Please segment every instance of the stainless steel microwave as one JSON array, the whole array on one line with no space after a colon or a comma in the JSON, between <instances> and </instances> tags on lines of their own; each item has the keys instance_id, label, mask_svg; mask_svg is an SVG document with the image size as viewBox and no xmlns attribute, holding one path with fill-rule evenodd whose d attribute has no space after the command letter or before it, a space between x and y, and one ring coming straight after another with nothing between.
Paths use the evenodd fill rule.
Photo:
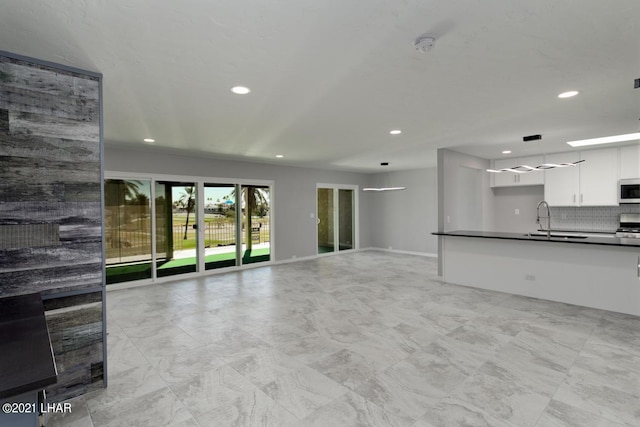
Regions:
<instances>
[{"instance_id":1,"label":"stainless steel microwave","mask_svg":"<svg viewBox=\"0 0 640 427\"><path fill-rule=\"evenodd\" d=\"M640 178L638 179L623 179L619 181L618 192L618 202L621 204L640 203Z\"/></svg>"}]
</instances>

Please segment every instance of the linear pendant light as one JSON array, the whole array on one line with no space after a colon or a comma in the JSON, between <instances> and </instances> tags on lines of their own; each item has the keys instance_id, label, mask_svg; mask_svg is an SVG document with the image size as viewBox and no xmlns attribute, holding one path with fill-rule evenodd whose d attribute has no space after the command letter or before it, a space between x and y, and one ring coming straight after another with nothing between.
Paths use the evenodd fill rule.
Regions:
<instances>
[{"instance_id":1,"label":"linear pendant light","mask_svg":"<svg viewBox=\"0 0 640 427\"><path fill-rule=\"evenodd\" d=\"M561 163L557 164L551 163L545 163L534 167L526 165L518 165L511 168L505 168L497 170L491 169L487 169L486 172L497 173L507 172L520 173L526 173L534 171L541 171L550 169L568 167L575 166L585 161L586 160L580 160L575 162L569 163Z\"/></svg>"},{"instance_id":2,"label":"linear pendant light","mask_svg":"<svg viewBox=\"0 0 640 427\"><path fill-rule=\"evenodd\" d=\"M566 143L573 147L577 147L593 145L612 143L621 142L627 141L640 140L640 132L635 132L635 133L604 137L583 140L569 141Z\"/></svg>"},{"instance_id":3,"label":"linear pendant light","mask_svg":"<svg viewBox=\"0 0 640 427\"><path fill-rule=\"evenodd\" d=\"M379 188L363 188L362 191L372 191L376 192L387 191L391 191L404 190L407 188L405 187L383 187Z\"/></svg>"}]
</instances>

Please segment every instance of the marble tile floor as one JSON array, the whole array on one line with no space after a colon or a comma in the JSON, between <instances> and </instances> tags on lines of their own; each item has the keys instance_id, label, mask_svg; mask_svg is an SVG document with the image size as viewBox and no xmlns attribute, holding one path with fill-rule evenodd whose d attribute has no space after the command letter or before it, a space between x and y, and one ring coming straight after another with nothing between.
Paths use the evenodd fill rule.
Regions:
<instances>
[{"instance_id":1,"label":"marble tile floor","mask_svg":"<svg viewBox=\"0 0 640 427\"><path fill-rule=\"evenodd\" d=\"M49 417L49 425L78 427L129 426L402 426L425 427L456 426L524 427L591 426L640 426L640 318L626 315L442 283L437 276L436 259L373 251L364 251L156 285L107 292L109 387L71 400L73 412Z\"/></svg>"}]
</instances>

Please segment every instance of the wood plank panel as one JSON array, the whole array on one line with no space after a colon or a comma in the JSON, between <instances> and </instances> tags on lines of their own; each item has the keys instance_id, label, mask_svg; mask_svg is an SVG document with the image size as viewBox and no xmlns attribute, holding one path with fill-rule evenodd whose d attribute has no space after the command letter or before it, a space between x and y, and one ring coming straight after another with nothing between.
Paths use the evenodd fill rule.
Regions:
<instances>
[{"instance_id":1,"label":"wood plank panel","mask_svg":"<svg viewBox=\"0 0 640 427\"><path fill-rule=\"evenodd\" d=\"M18 245L10 238L0 251L0 298L40 291L45 301L46 314L59 375L57 384L49 388L49 398L54 402L104 386L104 336L102 291L85 294L85 290L101 289L104 283L101 196L100 90L100 78L69 70L0 55L0 230L40 230L43 235L20 240Z\"/></svg>"},{"instance_id":2,"label":"wood plank panel","mask_svg":"<svg viewBox=\"0 0 640 427\"><path fill-rule=\"evenodd\" d=\"M44 246L57 246L61 245L59 234L59 224L43 223L45 224L30 224L8 225L0 225L0 250L30 248Z\"/></svg>"},{"instance_id":3,"label":"wood plank panel","mask_svg":"<svg viewBox=\"0 0 640 427\"><path fill-rule=\"evenodd\" d=\"M48 393L56 397L52 400L58 401L78 395L82 391L102 386L102 377L103 365L102 354L103 348L102 325L102 292L91 293L58 298L46 299L44 303L46 316L57 366L60 373L57 384L48 387Z\"/></svg>"},{"instance_id":4,"label":"wood plank panel","mask_svg":"<svg viewBox=\"0 0 640 427\"><path fill-rule=\"evenodd\" d=\"M74 225L100 225L102 215L100 202L36 202L28 201L26 202L14 202L0 203L0 224L10 224L39 223L48 222L71 226Z\"/></svg>"},{"instance_id":5,"label":"wood plank panel","mask_svg":"<svg viewBox=\"0 0 640 427\"><path fill-rule=\"evenodd\" d=\"M38 266L31 269L4 272L0 273L0 282L2 285L0 288L0 297L4 297L23 294L40 292L45 295L51 293L92 288L101 286L103 276L102 263L95 263L77 264L66 266L42 267Z\"/></svg>"},{"instance_id":6,"label":"wood plank panel","mask_svg":"<svg viewBox=\"0 0 640 427\"><path fill-rule=\"evenodd\" d=\"M98 263L102 260L100 254L102 243L98 238L94 242L77 242L67 243L54 247L40 247L6 250L0 250L0 273L12 271L28 270L33 268L31 263L34 258L40 259L40 266L57 267L63 267L75 263L89 264L94 263Z\"/></svg>"},{"instance_id":7,"label":"wood plank panel","mask_svg":"<svg viewBox=\"0 0 640 427\"><path fill-rule=\"evenodd\" d=\"M76 97L93 100L99 100L99 91L98 78L96 77L67 70L31 63L0 55L0 86L5 87L28 89L43 93L57 96L61 98Z\"/></svg>"},{"instance_id":8,"label":"wood plank panel","mask_svg":"<svg viewBox=\"0 0 640 427\"><path fill-rule=\"evenodd\" d=\"M79 116L84 117L91 121L97 121L99 117L99 107L98 100L88 100L84 98L61 98L58 96L21 88L14 88L3 86L0 90L0 109L6 109L10 107L12 111L38 114L64 118L70 118L74 119ZM37 96L39 101L36 105L31 101Z\"/></svg>"},{"instance_id":9,"label":"wood plank panel","mask_svg":"<svg viewBox=\"0 0 640 427\"><path fill-rule=\"evenodd\" d=\"M26 158L31 158L55 161L65 161L78 163L95 162L100 162L100 146L93 141L72 140L68 139L31 135L12 135L8 133L8 128L3 132L0 126L0 156L6 156ZM2 110L0 110L0 121L2 117ZM8 112L7 114L7 127L8 125Z\"/></svg>"},{"instance_id":10,"label":"wood plank panel","mask_svg":"<svg viewBox=\"0 0 640 427\"><path fill-rule=\"evenodd\" d=\"M85 121L54 117L41 114L28 113L9 111L9 133L16 135L32 135L99 142L99 129L95 120L91 121Z\"/></svg>"}]
</instances>

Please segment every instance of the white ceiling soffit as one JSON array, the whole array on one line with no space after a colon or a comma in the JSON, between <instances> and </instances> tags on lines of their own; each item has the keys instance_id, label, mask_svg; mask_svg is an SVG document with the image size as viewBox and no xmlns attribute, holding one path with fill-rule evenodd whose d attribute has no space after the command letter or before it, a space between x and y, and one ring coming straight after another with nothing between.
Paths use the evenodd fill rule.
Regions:
<instances>
[{"instance_id":1,"label":"white ceiling soffit","mask_svg":"<svg viewBox=\"0 0 640 427\"><path fill-rule=\"evenodd\" d=\"M141 147L145 138L155 138L155 148L187 150L205 155L291 165L370 172L380 170L380 161L391 162L390 169L410 169L436 165L436 149L445 147L487 158L499 157L502 150L509 149L517 156L567 150L566 141L637 132L640 126L640 89L633 89L633 81L640 76L640 0L593 0L569 1L543 0L427 1L423 0L347 2L336 0L305 2L289 0L254 1L246 0L204 1L144 0L74 1L3 0L0 4L0 49L103 73L105 139L107 145ZM413 48L414 40L426 34L436 41L427 53ZM229 90L237 85L249 86L251 93L239 97ZM573 89L581 91L577 98L557 99L558 93ZM523 144L522 135L543 134L542 140ZM401 135L389 135L391 129L402 129Z\"/></svg>"}]
</instances>

